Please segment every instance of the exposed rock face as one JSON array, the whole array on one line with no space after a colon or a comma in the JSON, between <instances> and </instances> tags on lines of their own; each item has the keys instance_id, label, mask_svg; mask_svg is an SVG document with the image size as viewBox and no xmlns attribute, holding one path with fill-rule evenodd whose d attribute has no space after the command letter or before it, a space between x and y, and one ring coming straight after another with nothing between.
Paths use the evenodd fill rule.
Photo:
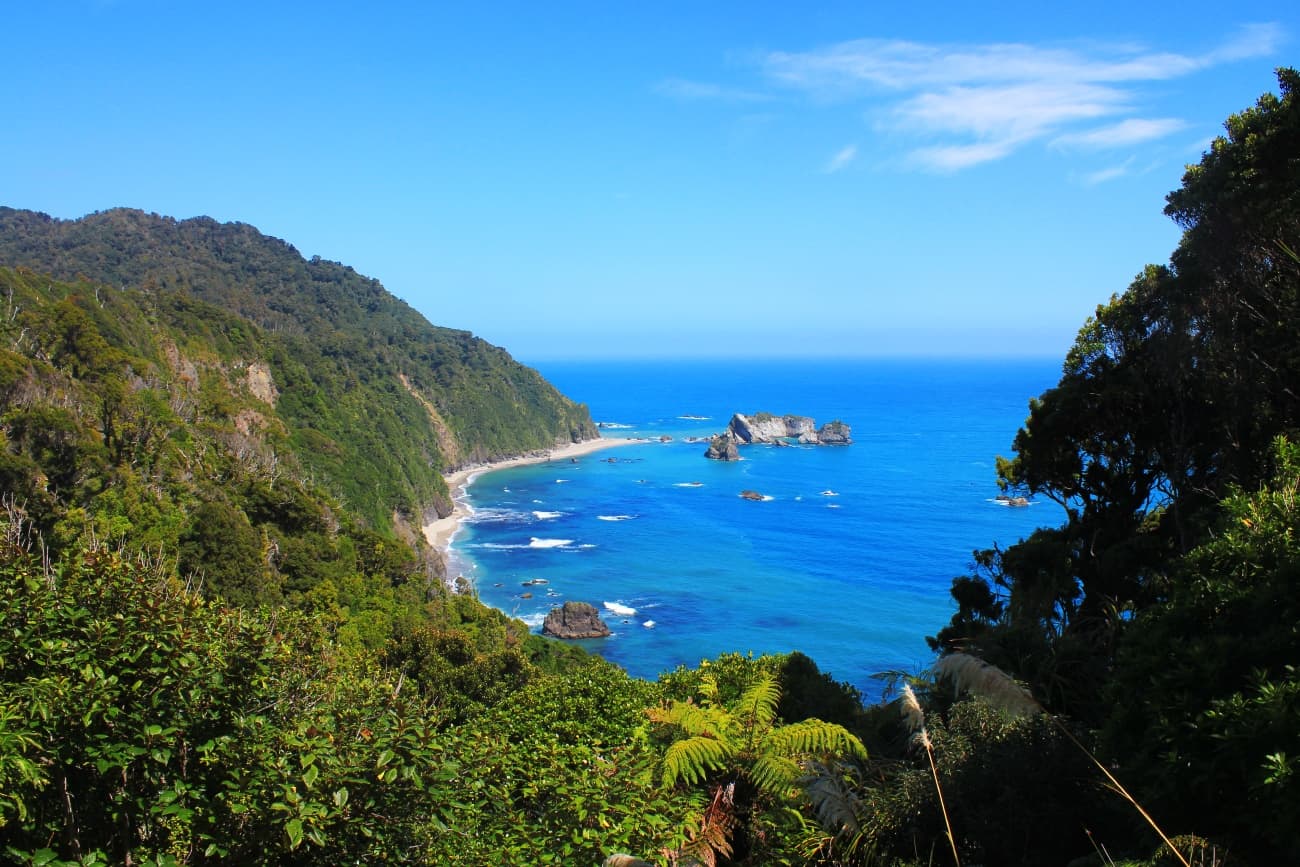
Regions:
<instances>
[{"instance_id":1,"label":"exposed rock face","mask_svg":"<svg viewBox=\"0 0 1300 867\"><path fill-rule=\"evenodd\" d=\"M749 417L739 413L733 416L724 432L713 438L706 456L714 459L734 460L739 458L728 456L728 451L738 445L763 444L778 446L788 446L793 439L802 444L825 445L847 445L852 442L850 425L838 420L827 423L818 430L815 421L809 417L793 415L776 416L761 412Z\"/></svg>"},{"instance_id":2,"label":"exposed rock face","mask_svg":"<svg viewBox=\"0 0 1300 867\"><path fill-rule=\"evenodd\" d=\"M846 445L851 444L851 427L846 423L836 420L823 425L817 434L817 441L824 445Z\"/></svg>"},{"instance_id":3,"label":"exposed rock face","mask_svg":"<svg viewBox=\"0 0 1300 867\"><path fill-rule=\"evenodd\" d=\"M259 400L271 406L275 406L279 393L274 383L269 366L260 362L251 362L246 369L246 384L250 393Z\"/></svg>"},{"instance_id":4,"label":"exposed rock face","mask_svg":"<svg viewBox=\"0 0 1300 867\"><path fill-rule=\"evenodd\" d=\"M760 412L751 417L738 413L733 416L728 426L728 430L739 442L748 444L761 443L771 443L788 438L800 438L806 434L815 435L815 423L813 418L793 415L777 416Z\"/></svg>"},{"instance_id":5,"label":"exposed rock face","mask_svg":"<svg viewBox=\"0 0 1300 867\"><path fill-rule=\"evenodd\" d=\"M716 460L731 461L739 460L739 455L736 440L729 432L711 438L708 450L704 453L707 458Z\"/></svg>"},{"instance_id":6,"label":"exposed rock face","mask_svg":"<svg viewBox=\"0 0 1300 867\"><path fill-rule=\"evenodd\" d=\"M741 492L739 496L744 499L755 501L760 501L764 500L764 495L757 491L746 489Z\"/></svg>"},{"instance_id":7,"label":"exposed rock face","mask_svg":"<svg viewBox=\"0 0 1300 867\"><path fill-rule=\"evenodd\" d=\"M609 636L612 632L601 619L596 608L589 603L572 601L566 601L563 606L552 609L547 615L543 624L543 633L557 638L570 639L601 638Z\"/></svg>"}]
</instances>

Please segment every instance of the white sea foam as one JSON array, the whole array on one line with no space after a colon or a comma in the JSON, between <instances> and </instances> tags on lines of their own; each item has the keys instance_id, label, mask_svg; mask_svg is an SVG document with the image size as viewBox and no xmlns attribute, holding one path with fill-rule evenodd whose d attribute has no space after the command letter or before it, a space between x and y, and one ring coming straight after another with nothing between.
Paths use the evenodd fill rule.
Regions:
<instances>
[{"instance_id":1,"label":"white sea foam","mask_svg":"<svg viewBox=\"0 0 1300 867\"><path fill-rule=\"evenodd\" d=\"M702 487L704 483L698 482L681 482L673 484L676 487L680 487L695 488Z\"/></svg>"},{"instance_id":2,"label":"white sea foam","mask_svg":"<svg viewBox=\"0 0 1300 867\"><path fill-rule=\"evenodd\" d=\"M649 629L655 627L657 621L651 620L647 620L641 624L642 626Z\"/></svg>"},{"instance_id":3,"label":"white sea foam","mask_svg":"<svg viewBox=\"0 0 1300 867\"><path fill-rule=\"evenodd\" d=\"M634 425L614 422L598 422L597 427L605 429L631 429Z\"/></svg>"},{"instance_id":4,"label":"white sea foam","mask_svg":"<svg viewBox=\"0 0 1300 867\"><path fill-rule=\"evenodd\" d=\"M543 511L535 510L531 513L539 520L546 520L555 519L561 517L562 513L557 511Z\"/></svg>"},{"instance_id":5,"label":"white sea foam","mask_svg":"<svg viewBox=\"0 0 1300 867\"><path fill-rule=\"evenodd\" d=\"M597 545L592 543L587 543L579 546L580 549L592 549L597 547Z\"/></svg>"},{"instance_id":6,"label":"white sea foam","mask_svg":"<svg viewBox=\"0 0 1300 867\"><path fill-rule=\"evenodd\" d=\"M605 601L603 604L605 608L616 615L625 616L632 616L636 614L636 609L616 602Z\"/></svg>"},{"instance_id":7,"label":"white sea foam","mask_svg":"<svg viewBox=\"0 0 1300 867\"><path fill-rule=\"evenodd\" d=\"M701 421L706 420L710 420L711 417L696 415L680 415L676 418L684 420L697 420Z\"/></svg>"},{"instance_id":8,"label":"white sea foam","mask_svg":"<svg viewBox=\"0 0 1300 867\"><path fill-rule=\"evenodd\" d=\"M557 484L561 484L566 483L570 481L569 479L556 479L555 482Z\"/></svg>"},{"instance_id":9,"label":"white sea foam","mask_svg":"<svg viewBox=\"0 0 1300 867\"><path fill-rule=\"evenodd\" d=\"M480 508L474 510L465 520L470 523L493 523L522 521L526 519L526 514L517 510L498 508Z\"/></svg>"},{"instance_id":10,"label":"white sea foam","mask_svg":"<svg viewBox=\"0 0 1300 867\"><path fill-rule=\"evenodd\" d=\"M572 544L574 540L568 539L550 539L546 538L530 537L530 544L526 547L535 548L551 548L564 547Z\"/></svg>"},{"instance_id":11,"label":"white sea foam","mask_svg":"<svg viewBox=\"0 0 1300 867\"><path fill-rule=\"evenodd\" d=\"M520 615L517 619L521 620L531 628L541 627L546 617L544 613L534 613L532 614Z\"/></svg>"},{"instance_id":12,"label":"white sea foam","mask_svg":"<svg viewBox=\"0 0 1300 867\"><path fill-rule=\"evenodd\" d=\"M833 490L828 489L819 493L823 496L832 497L839 496L839 494Z\"/></svg>"},{"instance_id":13,"label":"white sea foam","mask_svg":"<svg viewBox=\"0 0 1300 867\"><path fill-rule=\"evenodd\" d=\"M638 516L630 515L597 515L598 520L614 522L621 521L631 520Z\"/></svg>"}]
</instances>

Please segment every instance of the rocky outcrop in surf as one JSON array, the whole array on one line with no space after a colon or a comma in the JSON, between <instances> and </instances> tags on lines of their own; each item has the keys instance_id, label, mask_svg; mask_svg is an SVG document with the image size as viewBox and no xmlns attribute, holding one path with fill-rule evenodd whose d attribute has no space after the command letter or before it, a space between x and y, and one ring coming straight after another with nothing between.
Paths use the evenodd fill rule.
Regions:
<instances>
[{"instance_id":1,"label":"rocky outcrop in surf","mask_svg":"<svg viewBox=\"0 0 1300 867\"><path fill-rule=\"evenodd\" d=\"M851 444L851 426L839 420L835 420L824 425L817 431L815 443L822 445L846 445ZM801 438L801 442L805 441Z\"/></svg>"},{"instance_id":2,"label":"rocky outcrop in surf","mask_svg":"<svg viewBox=\"0 0 1300 867\"><path fill-rule=\"evenodd\" d=\"M705 454L710 459L729 461L739 460L739 454L735 437L728 432L714 437L710 441L709 447Z\"/></svg>"},{"instance_id":3,"label":"rocky outcrop in surf","mask_svg":"<svg viewBox=\"0 0 1300 867\"><path fill-rule=\"evenodd\" d=\"M750 416L738 413L732 417L726 430L711 439L709 447L705 454L707 458L726 461L739 460L738 446L757 444L788 446L793 439L801 444L826 445L847 445L852 443L850 425L838 420L826 423L818 430L814 419L805 416L789 415L778 416L761 412Z\"/></svg>"},{"instance_id":4,"label":"rocky outcrop in surf","mask_svg":"<svg viewBox=\"0 0 1300 867\"><path fill-rule=\"evenodd\" d=\"M589 603L574 601L566 601L562 607L553 608L546 616L542 628L543 634L564 639L579 639L608 637L611 633L607 625L602 621L596 608Z\"/></svg>"},{"instance_id":5,"label":"rocky outcrop in surf","mask_svg":"<svg viewBox=\"0 0 1300 867\"><path fill-rule=\"evenodd\" d=\"M791 415L777 416L760 411L752 416L736 413L731 419L727 429L738 442L745 444L769 444L786 439L800 439L805 436L816 436L815 421L810 417Z\"/></svg>"}]
</instances>

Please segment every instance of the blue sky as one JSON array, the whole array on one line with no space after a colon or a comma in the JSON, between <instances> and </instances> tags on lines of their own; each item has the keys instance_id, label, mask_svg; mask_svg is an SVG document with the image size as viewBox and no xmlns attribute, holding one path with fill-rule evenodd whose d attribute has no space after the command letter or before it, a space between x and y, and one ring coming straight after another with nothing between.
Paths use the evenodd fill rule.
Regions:
<instances>
[{"instance_id":1,"label":"blue sky","mask_svg":"<svg viewBox=\"0 0 1300 867\"><path fill-rule=\"evenodd\" d=\"M1232 114L1276 87L1274 66L1295 64L1300 12L1290 3L1102 2L1060 10L1048 4L697 3L196 3L147 0L51 1L4 4L9 61L0 82L0 203L69 218L116 206L250 223L312 255L341 261L380 281L436 323L470 330L528 360L611 356L1063 355L1086 316L1149 262L1166 261L1179 232L1162 213L1164 198Z\"/></svg>"}]
</instances>

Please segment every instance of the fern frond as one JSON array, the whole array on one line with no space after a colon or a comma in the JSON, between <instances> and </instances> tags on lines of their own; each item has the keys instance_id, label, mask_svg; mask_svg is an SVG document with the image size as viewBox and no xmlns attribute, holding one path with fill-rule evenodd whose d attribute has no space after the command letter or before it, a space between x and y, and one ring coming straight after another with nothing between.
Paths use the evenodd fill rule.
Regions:
<instances>
[{"instance_id":1,"label":"fern frond","mask_svg":"<svg viewBox=\"0 0 1300 867\"><path fill-rule=\"evenodd\" d=\"M789 795L797 789L796 784L803 774L803 770L795 760L789 757L766 752L755 760L750 775L759 789L773 794Z\"/></svg>"},{"instance_id":2,"label":"fern frond","mask_svg":"<svg viewBox=\"0 0 1300 867\"><path fill-rule=\"evenodd\" d=\"M728 716L724 709L708 706L703 707L689 702L675 701L667 707L654 707L647 709L646 713L652 722L678 727L686 734L692 736L705 736L725 740L728 726Z\"/></svg>"},{"instance_id":3,"label":"fern frond","mask_svg":"<svg viewBox=\"0 0 1300 867\"><path fill-rule=\"evenodd\" d=\"M821 827L834 835L846 834L855 836L860 830L856 810L857 801L836 764L830 765L814 762L809 764L807 774L801 781Z\"/></svg>"},{"instance_id":4,"label":"fern frond","mask_svg":"<svg viewBox=\"0 0 1300 867\"><path fill-rule=\"evenodd\" d=\"M815 756L840 756L867 759L867 752L859 739L842 726L812 718L783 726L772 731L765 740L762 747L764 752L790 757Z\"/></svg>"},{"instance_id":5,"label":"fern frond","mask_svg":"<svg viewBox=\"0 0 1300 867\"><path fill-rule=\"evenodd\" d=\"M719 854L724 858L730 858L733 853L731 838L738 824L734 800L734 783L715 787L709 805L701 817L699 827L673 859L674 863L685 865L694 863L709 867L717 867Z\"/></svg>"},{"instance_id":6,"label":"fern frond","mask_svg":"<svg viewBox=\"0 0 1300 867\"><path fill-rule=\"evenodd\" d=\"M749 685L741 696L736 707L735 714L746 728L752 733L768 729L775 723L777 716L777 708L781 695L780 684L772 675L764 673L753 683Z\"/></svg>"},{"instance_id":7,"label":"fern frond","mask_svg":"<svg viewBox=\"0 0 1300 867\"><path fill-rule=\"evenodd\" d=\"M694 784L704 780L710 772L724 767L728 758L734 753L729 744L711 737L695 736L674 742L665 753L663 761L663 784L669 788L679 781Z\"/></svg>"}]
</instances>

